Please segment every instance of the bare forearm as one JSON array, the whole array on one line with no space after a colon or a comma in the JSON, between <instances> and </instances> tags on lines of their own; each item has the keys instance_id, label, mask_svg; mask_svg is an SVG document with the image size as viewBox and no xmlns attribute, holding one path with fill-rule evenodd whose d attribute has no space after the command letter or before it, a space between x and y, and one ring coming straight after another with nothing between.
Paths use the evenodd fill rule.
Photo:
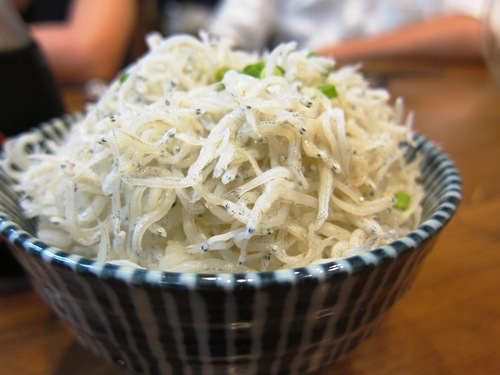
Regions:
<instances>
[{"instance_id":1,"label":"bare forearm","mask_svg":"<svg viewBox=\"0 0 500 375\"><path fill-rule=\"evenodd\" d=\"M450 59L458 58L481 59L480 32L479 21L470 17L459 15L452 15L430 20L420 24L412 25L390 33L372 37L356 39L325 47L318 50L320 54L333 56L340 64L379 59L396 58L394 59L440 57Z\"/></svg>"},{"instance_id":2,"label":"bare forearm","mask_svg":"<svg viewBox=\"0 0 500 375\"><path fill-rule=\"evenodd\" d=\"M35 24L31 25L31 30L35 39L42 47L56 76L60 82L82 82L92 78L110 79L116 72L122 62L123 56L131 35L135 21L135 1L112 0L99 1L99 8L91 6L90 0L81 0L77 2L68 22Z\"/></svg>"},{"instance_id":3,"label":"bare forearm","mask_svg":"<svg viewBox=\"0 0 500 375\"><path fill-rule=\"evenodd\" d=\"M72 37L72 32L62 25L54 24L46 24L42 25L33 25L32 30L33 37L39 44L44 52L49 63L57 79L62 83L83 82L92 77L101 78L107 77L108 73L100 70L103 66L95 56L90 56L87 52L88 48L83 45L80 41Z\"/></svg>"}]
</instances>

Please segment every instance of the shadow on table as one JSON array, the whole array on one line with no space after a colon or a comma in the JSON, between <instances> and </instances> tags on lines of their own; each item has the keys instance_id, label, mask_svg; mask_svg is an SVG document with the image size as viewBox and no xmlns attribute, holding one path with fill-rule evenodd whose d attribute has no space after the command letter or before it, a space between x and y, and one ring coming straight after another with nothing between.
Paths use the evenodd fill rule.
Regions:
<instances>
[{"instance_id":1,"label":"shadow on table","mask_svg":"<svg viewBox=\"0 0 500 375\"><path fill-rule=\"evenodd\" d=\"M61 356L60 360L51 375L90 375L128 375L125 371L95 355L90 351L81 346L77 341L73 341L73 343L69 345ZM318 375L334 375L338 374L347 375L355 375L356 371L353 370L352 365L351 353L326 369Z\"/></svg>"},{"instance_id":2,"label":"shadow on table","mask_svg":"<svg viewBox=\"0 0 500 375\"><path fill-rule=\"evenodd\" d=\"M80 345L75 341L70 345L62 356L60 361L54 371L52 375L90 375L127 375L128 373L96 356L91 352ZM351 371L351 362L347 357L345 360L341 360L335 365L333 365L321 375L339 374L346 375L352 375L355 373Z\"/></svg>"},{"instance_id":3,"label":"shadow on table","mask_svg":"<svg viewBox=\"0 0 500 375\"><path fill-rule=\"evenodd\" d=\"M71 345L69 345L63 354L52 375L90 375L88 374L97 375L126 375L126 372L96 356L90 351L81 346L78 342L74 341Z\"/></svg>"}]
</instances>

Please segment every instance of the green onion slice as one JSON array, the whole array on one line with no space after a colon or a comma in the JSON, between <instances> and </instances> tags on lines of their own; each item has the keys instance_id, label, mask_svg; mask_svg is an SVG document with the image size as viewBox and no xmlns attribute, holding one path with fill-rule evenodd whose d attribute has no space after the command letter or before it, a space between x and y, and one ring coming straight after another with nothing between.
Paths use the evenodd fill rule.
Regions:
<instances>
[{"instance_id":1,"label":"green onion slice","mask_svg":"<svg viewBox=\"0 0 500 375\"><path fill-rule=\"evenodd\" d=\"M410 202L410 195L407 193L403 191L399 191L394 194L396 201L393 206L393 208L398 209L396 210L404 211L408 209Z\"/></svg>"},{"instance_id":2,"label":"green onion slice","mask_svg":"<svg viewBox=\"0 0 500 375\"><path fill-rule=\"evenodd\" d=\"M256 78L260 78L261 73L264 69L266 64L262 61L256 62L258 63L248 65L243 68L242 73L252 76Z\"/></svg>"},{"instance_id":3,"label":"green onion slice","mask_svg":"<svg viewBox=\"0 0 500 375\"><path fill-rule=\"evenodd\" d=\"M273 75L278 76L284 76L285 72L285 70L280 66L276 65L274 68L273 73ZM260 76L258 76L262 79L265 78L265 66L261 71Z\"/></svg>"},{"instance_id":4,"label":"green onion slice","mask_svg":"<svg viewBox=\"0 0 500 375\"><path fill-rule=\"evenodd\" d=\"M230 70L231 69L227 67L223 67L219 69L218 69L215 74L215 81L218 82L222 81L226 72Z\"/></svg>"},{"instance_id":5,"label":"green onion slice","mask_svg":"<svg viewBox=\"0 0 500 375\"><path fill-rule=\"evenodd\" d=\"M122 72L119 77L119 82L121 83L125 82L125 80L129 77L130 73L128 72Z\"/></svg>"},{"instance_id":6,"label":"green onion slice","mask_svg":"<svg viewBox=\"0 0 500 375\"><path fill-rule=\"evenodd\" d=\"M338 93L336 88L335 85L329 83L325 83L317 86L318 91L319 90L330 99L334 99L334 98L338 97Z\"/></svg>"}]
</instances>

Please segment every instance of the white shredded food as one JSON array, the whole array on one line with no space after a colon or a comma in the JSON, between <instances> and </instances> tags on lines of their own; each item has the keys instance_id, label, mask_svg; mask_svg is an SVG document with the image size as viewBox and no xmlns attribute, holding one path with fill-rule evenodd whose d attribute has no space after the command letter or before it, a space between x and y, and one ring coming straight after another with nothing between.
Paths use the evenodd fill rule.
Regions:
<instances>
[{"instance_id":1,"label":"white shredded food","mask_svg":"<svg viewBox=\"0 0 500 375\"><path fill-rule=\"evenodd\" d=\"M420 221L422 188L418 183L419 170L416 162L404 163L405 145L412 145L411 116L405 116L401 99L392 103L387 89L372 88L356 66L334 68L334 61L296 48L294 43L278 45L273 51L260 54L233 50L226 41L204 33L198 37L177 35L166 38L153 34L148 37L149 51L110 84L97 102L89 106L85 114L72 128L63 143L43 142L31 133L10 139L6 145L3 167L17 182L16 189L23 194L21 204L26 216L39 218L38 236L47 243L73 253L103 261L131 264L146 268L179 272L239 272L262 271L305 266L312 263L355 255L391 242L415 228ZM406 207L396 207L398 193L410 199ZM256 77L246 71L244 67L257 68L261 67Z\"/></svg>"}]
</instances>

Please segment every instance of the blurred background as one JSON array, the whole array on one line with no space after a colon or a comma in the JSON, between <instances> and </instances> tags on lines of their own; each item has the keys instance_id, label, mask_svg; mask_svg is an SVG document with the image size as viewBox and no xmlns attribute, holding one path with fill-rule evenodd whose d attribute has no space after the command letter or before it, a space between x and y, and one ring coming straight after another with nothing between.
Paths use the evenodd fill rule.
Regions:
<instances>
[{"instance_id":1,"label":"blurred background","mask_svg":"<svg viewBox=\"0 0 500 375\"><path fill-rule=\"evenodd\" d=\"M165 36L178 33L197 34L201 29L232 39L236 47L251 50L263 50L291 40L297 41L300 48L309 48L321 54L334 56L338 63L365 62L386 58L413 59L440 56L447 60L460 59L478 60L482 58L480 32L480 19L489 0L413 0L405 2L390 0L125 0L1 0L14 3L34 40L40 45L58 81L63 84L80 83L93 79L110 80L120 69L146 52L145 35L151 31L159 31Z\"/></svg>"},{"instance_id":2,"label":"blurred background","mask_svg":"<svg viewBox=\"0 0 500 375\"><path fill-rule=\"evenodd\" d=\"M457 215L441 239L440 246L431 255L406 301L397 307L390 320L371 341L325 373L353 375L368 374L500 374L498 355L500 299L491 297L499 294L500 242L498 216L500 209L500 126L500 6L497 0L189 0L0 0L0 141L64 113L84 110L87 102L96 99L104 86L127 65L146 52L145 35L154 30L167 36L181 32L195 34L202 28L231 38L237 47L251 50L269 48L282 41L297 40L301 46L335 58L339 63L362 62L362 69L375 84L387 87L394 97L403 96L408 108L415 111L415 129L436 142L455 160L464 182L464 197ZM82 349L67 332L66 328L32 291L13 293L29 287L22 271L5 247L0 247L0 372L25 375L124 374Z\"/></svg>"}]
</instances>

